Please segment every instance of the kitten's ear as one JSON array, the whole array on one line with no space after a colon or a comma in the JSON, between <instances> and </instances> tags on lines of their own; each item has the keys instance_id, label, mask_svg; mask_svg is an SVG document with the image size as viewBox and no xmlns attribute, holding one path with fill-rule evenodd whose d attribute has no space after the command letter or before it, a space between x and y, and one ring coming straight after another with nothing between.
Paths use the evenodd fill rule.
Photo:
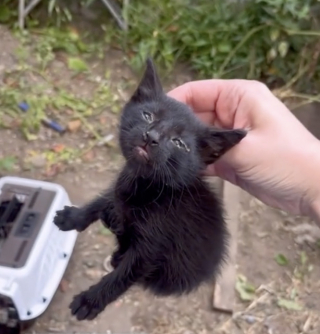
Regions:
<instances>
[{"instance_id":1,"label":"kitten's ear","mask_svg":"<svg viewBox=\"0 0 320 334\"><path fill-rule=\"evenodd\" d=\"M151 58L148 58L146 62L146 68L144 74L138 87L131 99L132 101L137 102L143 102L155 98L163 93L163 89L155 67L153 62Z\"/></svg>"},{"instance_id":2,"label":"kitten's ear","mask_svg":"<svg viewBox=\"0 0 320 334\"><path fill-rule=\"evenodd\" d=\"M226 130L213 128L207 130L201 138L199 145L201 157L205 164L210 164L214 162L230 149L237 144L246 136L247 132L241 129L230 130Z\"/></svg>"}]
</instances>

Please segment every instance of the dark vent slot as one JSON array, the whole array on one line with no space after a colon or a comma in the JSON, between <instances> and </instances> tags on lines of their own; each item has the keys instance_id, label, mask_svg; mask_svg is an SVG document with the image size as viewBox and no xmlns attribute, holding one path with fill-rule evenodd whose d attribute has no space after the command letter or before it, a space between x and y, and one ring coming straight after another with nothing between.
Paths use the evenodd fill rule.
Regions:
<instances>
[{"instance_id":1,"label":"dark vent slot","mask_svg":"<svg viewBox=\"0 0 320 334\"><path fill-rule=\"evenodd\" d=\"M19 202L17 198L14 196L11 201L4 201L0 203L0 238L6 238L9 233L11 229L13 224L12 224L16 219L23 205L23 203Z\"/></svg>"},{"instance_id":2,"label":"dark vent slot","mask_svg":"<svg viewBox=\"0 0 320 334\"><path fill-rule=\"evenodd\" d=\"M36 201L41 190L41 188L39 188L34 194L32 197L32 198L29 204L29 209L33 208L34 205Z\"/></svg>"},{"instance_id":3,"label":"dark vent slot","mask_svg":"<svg viewBox=\"0 0 320 334\"><path fill-rule=\"evenodd\" d=\"M21 237L28 238L31 236L39 221L39 214L35 212L26 212L19 222L19 225L15 233L16 236Z\"/></svg>"},{"instance_id":4,"label":"dark vent slot","mask_svg":"<svg viewBox=\"0 0 320 334\"><path fill-rule=\"evenodd\" d=\"M20 247L16 256L14 260L16 261L14 262L18 262L20 260L21 256L22 255L25 248L27 244L27 240L24 240L20 246Z\"/></svg>"}]
</instances>

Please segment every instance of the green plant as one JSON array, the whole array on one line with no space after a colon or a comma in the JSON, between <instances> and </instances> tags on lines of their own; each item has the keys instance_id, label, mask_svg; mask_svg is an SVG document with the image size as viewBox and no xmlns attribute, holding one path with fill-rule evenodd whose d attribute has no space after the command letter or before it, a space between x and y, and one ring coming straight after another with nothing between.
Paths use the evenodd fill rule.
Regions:
<instances>
[{"instance_id":1,"label":"green plant","mask_svg":"<svg viewBox=\"0 0 320 334\"><path fill-rule=\"evenodd\" d=\"M155 0L132 1L125 10L130 26L128 32L118 32L119 40L130 56L131 64L138 69L143 65L146 57L151 54L158 63L163 64L164 68L171 69L176 61L188 62L199 75L207 78L214 77L227 78L238 77L288 81L296 72L299 67L310 61L320 35L316 18L312 16L311 7L316 4L318 0L259 0L233 1L217 0L213 1L201 0L196 1L188 0L165 0L159 1ZM319 75L319 65L316 60L312 76Z\"/></svg>"},{"instance_id":2,"label":"green plant","mask_svg":"<svg viewBox=\"0 0 320 334\"><path fill-rule=\"evenodd\" d=\"M249 0L237 1L213 0L174 0L139 0L123 1L123 15L128 19L129 31L121 31L112 20L100 25L106 36L97 43L83 43L86 34L80 33L81 39L76 31L65 27L74 19L70 7L70 1L58 0L49 0L39 4L27 21L27 27L32 28L31 31L43 36L36 45L36 55L44 68L51 60L55 51L62 50L74 56L82 52L102 54L102 43L119 44L124 49L132 66L138 70L142 67L147 56L152 56L156 62L169 72L177 62L186 62L201 78L232 78L237 77L263 80L270 84L280 86L289 82L295 85L296 90L307 92L320 89L320 49L319 0ZM4 0L0 7L0 21L7 22L16 18L17 1ZM34 29L39 12L45 12L47 29ZM96 0L80 0L79 6L91 6ZM287 91L286 97L293 95Z\"/></svg>"},{"instance_id":3,"label":"green plant","mask_svg":"<svg viewBox=\"0 0 320 334\"><path fill-rule=\"evenodd\" d=\"M16 9L19 7L17 7L18 3L10 0L2 0L0 4L0 23L8 23L12 20L17 18L18 14Z\"/></svg>"}]
</instances>

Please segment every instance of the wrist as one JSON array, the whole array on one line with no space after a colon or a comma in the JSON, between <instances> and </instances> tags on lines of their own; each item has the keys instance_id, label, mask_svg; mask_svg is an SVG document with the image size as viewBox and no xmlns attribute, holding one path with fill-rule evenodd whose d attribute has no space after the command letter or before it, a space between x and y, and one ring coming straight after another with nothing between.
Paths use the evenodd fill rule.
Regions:
<instances>
[{"instance_id":1,"label":"wrist","mask_svg":"<svg viewBox=\"0 0 320 334\"><path fill-rule=\"evenodd\" d=\"M308 158L309 159L308 163L310 164L310 168L306 176L309 180L309 188L307 202L308 203L306 209L301 213L308 216L316 222L320 227L320 141L317 140L315 145L312 149L310 154Z\"/></svg>"},{"instance_id":2,"label":"wrist","mask_svg":"<svg viewBox=\"0 0 320 334\"><path fill-rule=\"evenodd\" d=\"M317 199L312 202L309 208L309 212L308 215L314 222L318 224L319 228L320 226L320 199Z\"/></svg>"}]
</instances>

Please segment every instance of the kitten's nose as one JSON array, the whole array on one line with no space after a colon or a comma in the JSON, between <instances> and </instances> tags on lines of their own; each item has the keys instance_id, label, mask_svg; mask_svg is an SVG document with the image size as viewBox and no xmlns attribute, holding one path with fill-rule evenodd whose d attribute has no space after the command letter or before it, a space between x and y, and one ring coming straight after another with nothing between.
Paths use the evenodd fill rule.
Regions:
<instances>
[{"instance_id":1,"label":"kitten's nose","mask_svg":"<svg viewBox=\"0 0 320 334\"><path fill-rule=\"evenodd\" d=\"M146 142L150 145L153 146L157 146L159 144L160 134L155 130L151 130L145 133Z\"/></svg>"}]
</instances>

